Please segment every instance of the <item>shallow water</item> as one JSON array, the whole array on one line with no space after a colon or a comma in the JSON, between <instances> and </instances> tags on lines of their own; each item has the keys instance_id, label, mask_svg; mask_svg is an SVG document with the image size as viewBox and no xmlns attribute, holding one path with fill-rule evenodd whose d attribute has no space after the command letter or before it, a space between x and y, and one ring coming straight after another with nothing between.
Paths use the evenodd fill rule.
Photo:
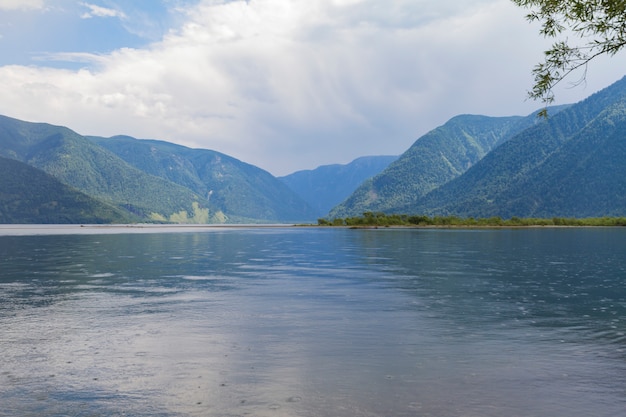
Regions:
<instances>
[{"instance_id":1,"label":"shallow water","mask_svg":"<svg viewBox=\"0 0 626 417\"><path fill-rule=\"evenodd\" d=\"M0 416L428 416L622 416L626 404L626 229L422 230L367 230L283 228L215 228L113 232L96 229L55 229L51 235L0 236Z\"/></svg>"}]
</instances>

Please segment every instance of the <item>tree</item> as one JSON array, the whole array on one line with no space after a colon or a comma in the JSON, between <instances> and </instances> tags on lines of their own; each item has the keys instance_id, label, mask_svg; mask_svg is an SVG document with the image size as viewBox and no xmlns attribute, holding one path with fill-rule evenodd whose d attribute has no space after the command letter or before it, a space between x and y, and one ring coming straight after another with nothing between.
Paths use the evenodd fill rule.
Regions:
<instances>
[{"instance_id":1,"label":"tree","mask_svg":"<svg viewBox=\"0 0 626 417\"><path fill-rule=\"evenodd\" d=\"M557 39L550 49L545 52L545 60L535 66L532 72L534 76L534 84L528 96L535 100L540 100L547 105L554 101L553 88L576 69L584 69L584 73L578 83L584 81L588 62L601 55L614 55L626 45L626 0L512 0L516 5L528 9L527 20L541 23L540 33L546 37ZM569 45L567 34L572 34L584 40L583 45ZM547 115L546 108L540 114Z\"/></svg>"}]
</instances>

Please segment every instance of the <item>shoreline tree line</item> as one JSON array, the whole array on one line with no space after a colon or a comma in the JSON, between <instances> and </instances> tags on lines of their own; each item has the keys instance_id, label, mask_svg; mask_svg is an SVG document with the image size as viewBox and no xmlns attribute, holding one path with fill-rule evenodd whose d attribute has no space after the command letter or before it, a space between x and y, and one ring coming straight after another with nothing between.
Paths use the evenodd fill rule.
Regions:
<instances>
[{"instance_id":1,"label":"shoreline tree line","mask_svg":"<svg viewBox=\"0 0 626 417\"><path fill-rule=\"evenodd\" d=\"M541 226L602 226L607 227L626 226L626 217L567 218L563 217L541 218L527 218L513 217L506 219L497 216L486 218L464 218L456 216L435 216L400 214L388 214L381 212L373 212L367 211L361 216L356 216L341 218L318 218L318 226L369 227L383 227L396 226L419 227L518 227Z\"/></svg>"}]
</instances>

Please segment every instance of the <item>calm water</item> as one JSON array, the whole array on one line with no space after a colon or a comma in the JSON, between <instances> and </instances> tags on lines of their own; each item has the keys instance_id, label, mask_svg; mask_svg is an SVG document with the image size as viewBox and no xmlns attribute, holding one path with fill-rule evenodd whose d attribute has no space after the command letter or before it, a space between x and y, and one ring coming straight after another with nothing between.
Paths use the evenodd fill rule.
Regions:
<instances>
[{"instance_id":1,"label":"calm water","mask_svg":"<svg viewBox=\"0 0 626 417\"><path fill-rule=\"evenodd\" d=\"M74 229L72 235L0 236L0 416L454 416L577 417L623 416L626 409L626 229L426 230L362 230L289 228L193 229L163 233L124 233Z\"/></svg>"}]
</instances>

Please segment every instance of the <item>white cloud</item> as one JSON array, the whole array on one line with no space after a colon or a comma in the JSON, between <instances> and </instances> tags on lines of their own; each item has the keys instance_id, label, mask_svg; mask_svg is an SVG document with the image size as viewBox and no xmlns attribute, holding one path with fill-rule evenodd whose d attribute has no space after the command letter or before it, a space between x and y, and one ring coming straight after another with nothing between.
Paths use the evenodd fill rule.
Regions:
<instances>
[{"instance_id":1,"label":"white cloud","mask_svg":"<svg viewBox=\"0 0 626 417\"><path fill-rule=\"evenodd\" d=\"M186 10L186 23L146 49L121 49L107 55L73 54L64 56L89 63L89 68L79 71L13 66L0 67L4 93L0 97L0 113L14 117L66 125L84 134L109 135L122 134L173 141L190 146L214 149L258 165L278 175L327 163L346 162L362 155L403 153L417 137L459 113L478 113L494 115L525 114L540 106L524 100L531 81L530 69L541 56L542 41L523 18L524 13L507 0L479 0L474 2L397 0L272 0L224 1L206 0ZM594 84L601 88L618 79L608 76Z\"/></svg>"},{"instance_id":2,"label":"white cloud","mask_svg":"<svg viewBox=\"0 0 626 417\"><path fill-rule=\"evenodd\" d=\"M0 0L0 10L19 10L40 9L44 8L44 0Z\"/></svg>"},{"instance_id":3,"label":"white cloud","mask_svg":"<svg viewBox=\"0 0 626 417\"><path fill-rule=\"evenodd\" d=\"M87 19L97 17L111 17L124 18L126 17L124 13L120 11L115 9L105 8L97 5L86 3L79 3L84 7L89 9L89 11L84 13L80 18Z\"/></svg>"}]
</instances>

